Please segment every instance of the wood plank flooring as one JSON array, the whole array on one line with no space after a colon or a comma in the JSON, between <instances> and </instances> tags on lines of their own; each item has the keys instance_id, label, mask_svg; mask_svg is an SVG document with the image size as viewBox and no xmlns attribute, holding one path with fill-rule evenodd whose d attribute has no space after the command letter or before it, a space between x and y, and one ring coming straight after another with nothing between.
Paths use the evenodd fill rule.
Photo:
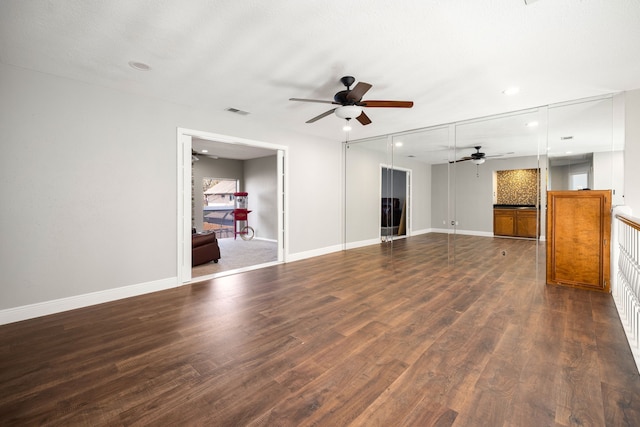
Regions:
<instances>
[{"instance_id":1,"label":"wood plank flooring","mask_svg":"<svg viewBox=\"0 0 640 427\"><path fill-rule=\"evenodd\" d=\"M544 264L536 271L537 255L544 261L544 248L538 250L534 241L430 234L248 272L170 290L7 325L0 327L0 425L307 426L640 426L640 381L612 300L607 294L544 285Z\"/></svg>"}]
</instances>

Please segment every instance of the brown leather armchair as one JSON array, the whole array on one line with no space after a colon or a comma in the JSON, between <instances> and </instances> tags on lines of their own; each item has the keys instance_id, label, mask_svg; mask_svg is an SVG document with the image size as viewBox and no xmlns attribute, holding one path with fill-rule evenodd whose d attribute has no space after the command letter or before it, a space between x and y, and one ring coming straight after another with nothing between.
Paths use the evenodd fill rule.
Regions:
<instances>
[{"instance_id":1,"label":"brown leather armchair","mask_svg":"<svg viewBox=\"0 0 640 427\"><path fill-rule=\"evenodd\" d=\"M194 266L210 262L217 263L220 258L220 251L216 235L213 231L212 233L202 234L192 233L192 266Z\"/></svg>"}]
</instances>

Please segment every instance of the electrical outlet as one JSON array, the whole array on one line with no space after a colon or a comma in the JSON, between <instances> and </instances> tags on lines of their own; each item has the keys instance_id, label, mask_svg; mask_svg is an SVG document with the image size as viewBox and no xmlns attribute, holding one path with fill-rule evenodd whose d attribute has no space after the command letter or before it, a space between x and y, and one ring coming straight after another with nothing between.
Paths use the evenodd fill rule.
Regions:
<instances>
[{"instance_id":1,"label":"electrical outlet","mask_svg":"<svg viewBox=\"0 0 640 427\"><path fill-rule=\"evenodd\" d=\"M502 256L506 256L506 252L504 249L502 252Z\"/></svg>"}]
</instances>

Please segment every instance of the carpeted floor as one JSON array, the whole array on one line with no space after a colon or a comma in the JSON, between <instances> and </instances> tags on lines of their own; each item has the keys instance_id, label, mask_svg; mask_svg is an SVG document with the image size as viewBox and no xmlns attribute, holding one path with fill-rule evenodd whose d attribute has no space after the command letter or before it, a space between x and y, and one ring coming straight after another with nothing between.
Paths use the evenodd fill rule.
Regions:
<instances>
[{"instance_id":1,"label":"carpeted floor","mask_svg":"<svg viewBox=\"0 0 640 427\"><path fill-rule=\"evenodd\" d=\"M277 243L272 241L259 240L255 239L249 241L245 241L241 239L223 238L218 240L220 249L221 259L216 263L212 262L200 265L192 268L192 278L199 277L250 266L277 261Z\"/></svg>"}]
</instances>

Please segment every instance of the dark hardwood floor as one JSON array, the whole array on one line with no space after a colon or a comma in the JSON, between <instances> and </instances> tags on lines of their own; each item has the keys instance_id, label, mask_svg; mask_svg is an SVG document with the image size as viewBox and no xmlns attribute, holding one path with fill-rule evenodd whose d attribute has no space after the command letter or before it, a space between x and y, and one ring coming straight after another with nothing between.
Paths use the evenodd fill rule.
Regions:
<instances>
[{"instance_id":1,"label":"dark hardwood floor","mask_svg":"<svg viewBox=\"0 0 640 427\"><path fill-rule=\"evenodd\" d=\"M0 425L69 425L344 426L626 426L640 426L640 380L610 295L544 285L544 249L537 250L534 241L463 236L455 237L455 251L447 251L447 235L431 234L262 269L170 290L7 325L0 327ZM543 263L536 272L537 254Z\"/></svg>"}]
</instances>

